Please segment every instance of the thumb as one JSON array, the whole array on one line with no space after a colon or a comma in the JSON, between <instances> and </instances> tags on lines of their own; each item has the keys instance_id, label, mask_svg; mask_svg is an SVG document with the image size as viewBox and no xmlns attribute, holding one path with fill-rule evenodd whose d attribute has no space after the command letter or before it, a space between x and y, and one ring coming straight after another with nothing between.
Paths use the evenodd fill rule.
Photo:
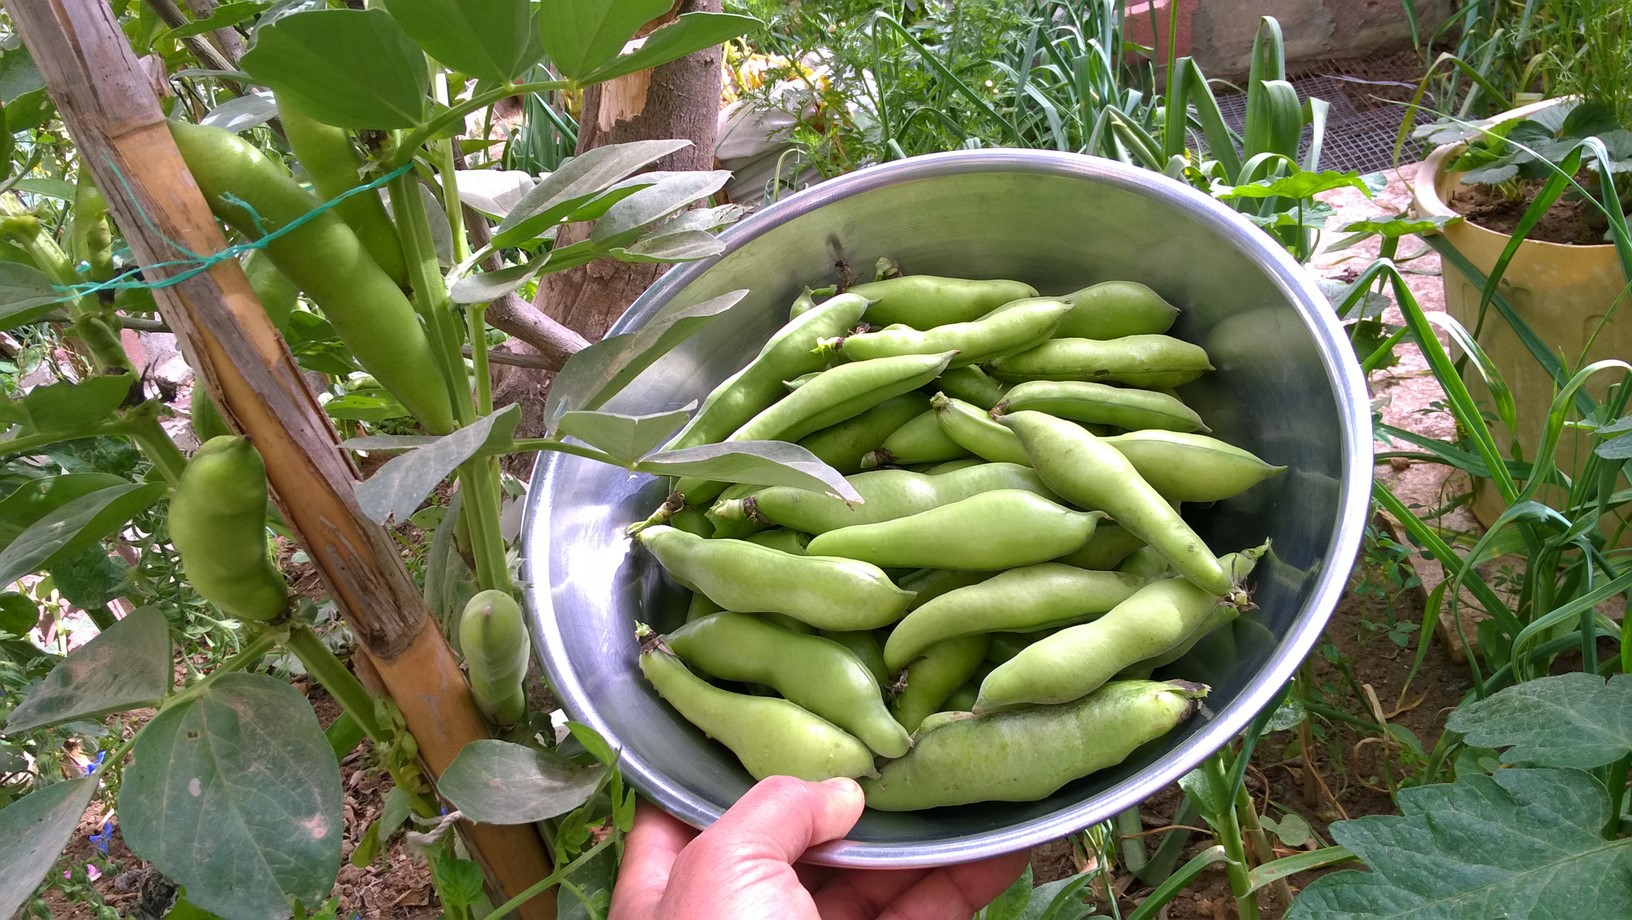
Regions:
<instances>
[{"instance_id":1,"label":"thumb","mask_svg":"<svg viewBox=\"0 0 1632 920\"><path fill-rule=\"evenodd\" d=\"M735 859L753 858L770 859L790 864L798 860L807 849L818 844L842 838L854 826L865 807L861 787L852 779L842 777L815 783L784 776L773 776L760 781L697 838L694 845L711 851L718 847Z\"/></svg>"}]
</instances>

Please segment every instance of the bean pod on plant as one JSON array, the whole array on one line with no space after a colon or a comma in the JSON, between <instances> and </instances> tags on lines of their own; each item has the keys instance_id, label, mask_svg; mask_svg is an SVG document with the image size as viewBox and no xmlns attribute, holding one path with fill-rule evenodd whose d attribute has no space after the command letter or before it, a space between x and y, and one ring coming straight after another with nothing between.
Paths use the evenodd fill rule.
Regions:
<instances>
[{"instance_id":1,"label":"bean pod on plant","mask_svg":"<svg viewBox=\"0 0 1632 920\"><path fill-rule=\"evenodd\" d=\"M221 436L208 440L191 459L178 482L170 503L169 530L187 578L200 595L232 616L245 621L271 621L282 615L288 606L288 591L284 578L269 557L266 518L268 491L264 462L247 437Z\"/></svg>"},{"instance_id":2,"label":"bean pod on plant","mask_svg":"<svg viewBox=\"0 0 1632 920\"><path fill-rule=\"evenodd\" d=\"M472 695L478 707L489 720L498 725L508 725L519 721L526 711L524 678L530 654L528 634L520 607L511 595L501 590L490 589L479 592L468 601L461 614L458 628L461 650L465 658Z\"/></svg>"}]
</instances>

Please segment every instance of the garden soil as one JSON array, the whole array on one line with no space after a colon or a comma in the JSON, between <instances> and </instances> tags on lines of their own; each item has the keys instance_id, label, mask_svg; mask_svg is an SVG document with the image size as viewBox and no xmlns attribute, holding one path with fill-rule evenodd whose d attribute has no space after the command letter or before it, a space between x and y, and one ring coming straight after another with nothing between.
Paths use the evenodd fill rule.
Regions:
<instances>
[{"instance_id":1,"label":"garden soil","mask_svg":"<svg viewBox=\"0 0 1632 920\"><path fill-rule=\"evenodd\" d=\"M1271 836L1275 857L1330 842L1329 825L1334 820L1394 812L1390 789L1411 782L1421 763L1406 738L1431 749L1448 713L1468 690L1467 670L1446 640L1452 632L1437 628L1420 670L1414 668L1415 631L1423 616L1423 594L1412 580L1422 574L1395 556L1362 558L1307 671L1321 704L1341 710L1360 725L1329 719L1316 720L1308 752L1295 731L1270 734L1261 741L1248 774L1248 787L1260 812L1281 823L1284 841ZM376 864L362 868L344 865L336 889L340 916L408 920L439 916L425 863L407 851L399 834ZM92 888L124 917L159 916L171 893L167 882L128 851L115 833L106 857L98 856L88 837L99 829L103 816L93 808L55 871L63 874L92 860L102 871ZM1416 349L1404 345L1399 363L1371 380L1374 405L1388 422L1446 440L1453 434L1450 417L1434 407L1443 398ZM349 858L357 836L379 812L389 784L359 749L342 761L346 836L342 853ZM1413 505L1438 508L1467 483L1446 479L1443 471L1425 463L1383 462L1375 472ZM1322 196L1339 211L1330 224L1334 229L1356 219L1392 216L1407 210L1411 166L1404 166L1371 201L1351 188ZM1169 920L1222 920L1236 915L1226 877L1214 868L1163 913ZM1037 882L1062 878L1090 867L1068 840L1035 849L1032 862ZM1441 309L1437 256L1429 252L1408 262L1409 284L1425 309ZM1314 268L1327 278L1350 281L1377 252L1375 241L1346 251L1318 256ZM1147 803L1142 810L1150 847L1176 811L1180 796L1175 786ZM1149 892L1130 873L1113 866L1109 884L1125 908ZM56 888L47 896L53 917L88 918L97 915L89 904L71 902ZM325 725L338 710L320 689L311 689L314 705ZM1478 526L1463 511L1444 518L1446 526L1470 530ZM1213 843L1203 827L1196 832L1185 858ZM1427 248L1417 239L1402 242L1401 259ZM1311 833L1301 843L1288 814L1301 818ZM1285 905L1266 904L1265 917L1281 917ZM1308 883L1312 874L1293 878L1294 889Z\"/></svg>"}]
</instances>

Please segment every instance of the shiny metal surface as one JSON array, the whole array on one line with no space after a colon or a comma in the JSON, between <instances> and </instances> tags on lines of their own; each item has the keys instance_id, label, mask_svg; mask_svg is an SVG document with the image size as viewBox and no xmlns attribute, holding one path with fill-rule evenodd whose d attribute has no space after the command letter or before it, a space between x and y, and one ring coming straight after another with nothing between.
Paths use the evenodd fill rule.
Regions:
<instances>
[{"instance_id":1,"label":"shiny metal surface","mask_svg":"<svg viewBox=\"0 0 1632 920\"><path fill-rule=\"evenodd\" d=\"M830 181L766 208L725 233L726 253L670 271L639 300L612 331L625 332L669 310L743 287L752 292L736 309L648 370L608 409L645 413L681 408L739 367L780 324L801 287L832 282L840 259L867 277L877 257L892 256L909 272L1026 279L1046 295L1117 277L1141 280L1184 309L1176 334L1205 345L1218 369L1182 393L1219 435L1290 471L1194 518L1198 530L1219 553L1273 539L1273 553L1257 569L1256 612L1170 668L1214 687L1201 712L1166 738L1141 749L1122 765L1069 785L1042 802L984 804L913 814L867 814L849 837L811 852L816 863L883 868L951 864L1035 845L1103 820L1161 790L1237 734L1275 695L1312 647L1344 588L1363 530L1371 477L1370 415L1362 377L1325 299L1290 258L1263 233L1221 204L1157 174L1098 159L1036 151L985 150L934 155L878 166ZM658 700L638 674L634 622L668 629L684 618L682 594L621 533L662 500L662 483L567 455L543 455L534 473L523 537L534 642L565 710L621 748L624 773L639 791L693 826L710 824L751 782L727 751L708 741Z\"/></svg>"}]
</instances>

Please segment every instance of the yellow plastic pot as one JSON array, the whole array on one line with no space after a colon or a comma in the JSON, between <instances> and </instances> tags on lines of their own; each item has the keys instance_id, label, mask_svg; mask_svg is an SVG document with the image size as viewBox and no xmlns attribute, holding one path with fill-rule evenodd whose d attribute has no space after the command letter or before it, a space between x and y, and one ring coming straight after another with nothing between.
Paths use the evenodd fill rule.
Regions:
<instances>
[{"instance_id":1,"label":"yellow plastic pot","mask_svg":"<svg viewBox=\"0 0 1632 920\"><path fill-rule=\"evenodd\" d=\"M1632 358L1632 306L1628 305L1627 283L1613 245L1571 245L1527 240L1520 245L1500 281L1500 292L1534 332L1546 339L1565 366L1573 369L1604 358ZM1540 444L1556 386L1494 307L1487 308L1484 323L1479 326L1480 289L1448 264L1442 273L1446 312L1471 332L1479 328L1477 339L1506 382L1514 398L1517 441L1529 460ZM1445 168L1463 146L1459 144L1438 147L1418 170L1412 182L1414 206L1420 217L1458 216L1447 202L1461 178ZM1512 236L1487 229L1464 220L1443 227L1441 234L1484 275L1490 274ZM1595 443L1591 435L1566 432L1558 449L1557 464L1565 472L1579 471ZM1486 480L1476 483L1473 512L1488 527L1507 507L1501 496ZM1489 409L1488 390L1478 372L1470 368L1464 378L1470 392ZM1604 373L1587 384L1592 396L1601 399L1616 375ZM1553 100L1512 110L1501 118L1526 117ZM1564 499L1563 490L1549 487L1540 497L1557 508ZM1492 429L1505 448L1512 433L1499 424ZM1607 534L1620 524L1607 514L1600 524ZM1632 546L1631 527L1620 542ZM1598 328L1612 309L1611 321Z\"/></svg>"}]
</instances>

